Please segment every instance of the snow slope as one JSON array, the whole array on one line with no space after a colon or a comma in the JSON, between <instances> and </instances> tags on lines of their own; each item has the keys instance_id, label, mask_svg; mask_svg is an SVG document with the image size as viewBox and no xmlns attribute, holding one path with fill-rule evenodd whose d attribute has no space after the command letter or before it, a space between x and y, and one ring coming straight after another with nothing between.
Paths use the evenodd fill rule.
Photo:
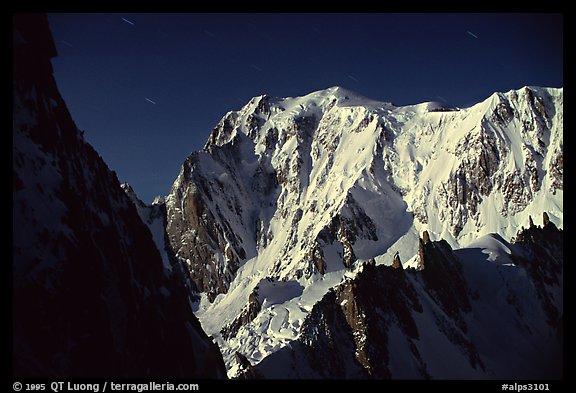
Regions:
<instances>
[{"instance_id":1,"label":"snow slope","mask_svg":"<svg viewBox=\"0 0 576 393\"><path fill-rule=\"evenodd\" d=\"M445 241L423 243L424 269L420 271L367 264L355 278L344 282L326 294L305 319L298 339L266 358L254 368L253 373L268 378L384 378L407 379L558 379L562 377L562 285L563 235L552 223L540 228L535 226L523 231L516 243L510 244L494 233L480 238L473 247L453 251Z\"/></svg>"},{"instance_id":2,"label":"snow slope","mask_svg":"<svg viewBox=\"0 0 576 393\"><path fill-rule=\"evenodd\" d=\"M214 129L203 151L188 156L166 200L168 237L173 251L188 269L201 299L196 312L206 332L217 337L231 376L236 372L234 353L239 350L253 365L298 337L305 316L330 288L355 275L364 260L389 265L396 251L402 261L416 261L419 233L427 229L432 239L446 239L453 248L462 247L480 237L494 232L509 240L530 215L538 216L545 210L559 227L563 227L563 89L529 87L496 94L469 108L440 111L426 103L404 107L373 101L341 88L336 86L301 97L285 98L255 97L238 112L229 112Z\"/></svg>"}]
</instances>

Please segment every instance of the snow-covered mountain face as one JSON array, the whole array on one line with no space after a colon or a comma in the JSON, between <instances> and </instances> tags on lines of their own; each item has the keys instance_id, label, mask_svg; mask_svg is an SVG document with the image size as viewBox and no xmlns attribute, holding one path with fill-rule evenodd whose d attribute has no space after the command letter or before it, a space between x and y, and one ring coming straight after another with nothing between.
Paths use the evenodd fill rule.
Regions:
<instances>
[{"instance_id":1,"label":"snow-covered mountain face","mask_svg":"<svg viewBox=\"0 0 576 393\"><path fill-rule=\"evenodd\" d=\"M152 377L225 377L226 370L217 346L206 336L192 310L190 294L181 265L167 266L133 204L121 188L117 178L91 146L87 144L73 122L54 80L50 60L56 53L45 16L33 14L14 15L13 46L13 262L13 375L33 377ZM158 221L150 215L153 224Z\"/></svg>"},{"instance_id":2,"label":"snow-covered mountain face","mask_svg":"<svg viewBox=\"0 0 576 393\"><path fill-rule=\"evenodd\" d=\"M403 270L401 266L389 266L367 263L356 278L347 280L329 292L313 308L304 321L299 339L266 358L254 368L247 364L245 368L252 376L270 378L320 378L479 379L483 378L504 379L545 379L562 377L562 292L563 234L552 222L540 227L532 226L518 234L512 245L497 235L488 235L479 239L469 248L453 251L446 241L432 241L424 237L420 242L422 270Z\"/></svg>"},{"instance_id":3,"label":"snow-covered mountain face","mask_svg":"<svg viewBox=\"0 0 576 393\"><path fill-rule=\"evenodd\" d=\"M443 239L454 249L494 232L509 240L531 215L540 216L544 210L560 228L563 224L563 89L528 87L494 95L467 109L443 108L428 103L403 107L369 100L337 87L295 98L273 99L267 96L256 97L238 112L229 112L212 132L203 152L192 153L186 160L166 200L168 238L173 251L187 267L198 292L202 294L197 313L205 330L218 339L231 376L237 372L236 351L254 365L302 335L302 323L312 308L331 287L356 274L365 261L391 265L395 255L408 266L418 267L419 233L426 230L432 239Z\"/></svg>"}]
</instances>

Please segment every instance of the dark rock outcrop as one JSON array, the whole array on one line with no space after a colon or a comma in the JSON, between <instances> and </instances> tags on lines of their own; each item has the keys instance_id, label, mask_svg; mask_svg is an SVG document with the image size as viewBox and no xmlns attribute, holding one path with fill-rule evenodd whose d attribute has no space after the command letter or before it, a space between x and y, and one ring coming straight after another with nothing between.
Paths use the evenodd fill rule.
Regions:
<instances>
[{"instance_id":1,"label":"dark rock outcrop","mask_svg":"<svg viewBox=\"0 0 576 393\"><path fill-rule=\"evenodd\" d=\"M172 377L225 378L225 368L219 349L205 334L192 311L182 269L176 269L167 275L150 233L139 217L136 209L122 190L116 176L92 147L86 143L73 121L55 83L50 60L56 54L46 16L34 14L15 14L13 18L13 286L13 375L20 377Z\"/></svg>"},{"instance_id":2,"label":"dark rock outcrop","mask_svg":"<svg viewBox=\"0 0 576 393\"><path fill-rule=\"evenodd\" d=\"M552 183L551 188L554 194L556 193L556 190L563 190L563 147L556 151L554 159L550 162L549 166L549 170L552 176Z\"/></svg>"},{"instance_id":3,"label":"dark rock outcrop","mask_svg":"<svg viewBox=\"0 0 576 393\"><path fill-rule=\"evenodd\" d=\"M420 242L419 252L421 257L422 268L421 277L425 291L440 307L458 327L465 334L467 331L467 326L465 320L465 314L471 312L470 295L467 289L467 284L462 271L461 261L457 258L449 244L444 240L431 242L425 230L423 238ZM470 360L472 364L478 363L481 364L473 349L470 349ZM457 339L463 343L467 341L463 335Z\"/></svg>"},{"instance_id":4,"label":"dark rock outcrop","mask_svg":"<svg viewBox=\"0 0 576 393\"><path fill-rule=\"evenodd\" d=\"M511 258L516 264L525 268L529 274L543 304L549 324L553 326L562 334L563 316L563 310L558 305L558 295L551 288L561 286L563 277L563 231L550 221L548 214L543 212L543 227L531 226L518 232L513 243L518 248Z\"/></svg>"},{"instance_id":5,"label":"dark rock outcrop","mask_svg":"<svg viewBox=\"0 0 576 393\"><path fill-rule=\"evenodd\" d=\"M235 352L235 359L238 365L238 370L236 379L245 380L261 379L261 376L257 369L253 367L249 360L244 355L239 352Z\"/></svg>"},{"instance_id":6,"label":"dark rock outcrop","mask_svg":"<svg viewBox=\"0 0 576 393\"><path fill-rule=\"evenodd\" d=\"M425 379L433 376L441 378L495 378L517 376L532 378L560 378L563 372L557 363L562 356L558 351L562 341L562 301L555 288L561 287L562 247L562 232L549 222L543 228L535 227L523 230L514 244L508 244L517 267L502 266L486 260L486 255L480 249L464 249L454 252L444 240L432 242L426 234L420 241L420 249L424 263L422 270L402 269L367 263L356 278L344 282L330 291L313 308L302 325L300 338L281 350L269 356L254 367L266 378L392 378ZM496 295L490 287L478 286L470 281L478 279L478 273L486 275L486 282L502 281ZM554 330L538 332L533 328L543 329L539 317L542 313L548 317L547 326ZM525 296L520 304L517 299L518 291ZM493 309L497 319L486 311ZM534 285L536 290L526 290ZM505 335L504 339L493 334Z\"/></svg>"},{"instance_id":7,"label":"dark rock outcrop","mask_svg":"<svg viewBox=\"0 0 576 393\"><path fill-rule=\"evenodd\" d=\"M221 333L223 337L227 339L233 337L235 337L241 327L255 318L261 310L261 305L258 299L257 291L253 291L249 297L248 304L244 308L239 316L234 319L230 324L222 329Z\"/></svg>"},{"instance_id":8,"label":"dark rock outcrop","mask_svg":"<svg viewBox=\"0 0 576 393\"><path fill-rule=\"evenodd\" d=\"M401 268L402 268L402 266L399 254L397 251L394 255L392 265L392 267L396 269Z\"/></svg>"},{"instance_id":9,"label":"dark rock outcrop","mask_svg":"<svg viewBox=\"0 0 576 393\"><path fill-rule=\"evenodd\" d=\"M317 242L314 248L312 248L308 254L309 264L307 277L310 277L314 273L318 273L324 275L327 267L322 248Z\"/></svg>"},{"instance_id":10,"label":"dark rock outcrop","mask_svg":"<svg viewBox=\"0 0 576 393\"><path fill-rule=\"evenodd\" d=\"M543 226L547 226L549 224L550 220L548 215L547 212L543 212Z\"/></svg>"},{"instance_id":11,"label":"dark rock outcrop","mask_svg":"<svg viewBox=\"0 0 576 393\"><path fill-rule=\"evenodd\" d=\"M424 231L423 233L422 242L423 240L423 245L428 245L428 244L430 241L430 237L428 231Z\"/></svg>"},{"instance_id":12,"label":"dark rock outcrop","mask_svg":"<svg viewBox=\"0 0 576 393\"><path fill-rule=\"evenodd\" d=\"M417 294L403 269L365 264L362 272L355 278L329 291L320 302L315 305L301 328L301 336L297 343L291 344L294 359L298 359L298 368L311 370L299 375L299 377L344 378L372 378L379 379L391 377L390 359L396 355L390 352L390 330L394 327L407 337L409 342L420 339L413 316L413 312L422 313L422 307ZM412 358L421 378L428 378L426 368L413 344L410 348L408 357ZM265 373L270 372L276 358L286 356L281 352L272 355L255 367Z\"/></svg>"},{"instance_id":13,"label":"dark rock outcrop","mask_svg":"<svg viewBox=\"0 0 576 393\"><path fill-rule=\"evenodd\" d=\"M425 263L425 257L424 252L425 248L430 242L429 234L427 230L423 232L423 237L419 239L418 255L418 259L417 270L421 270L424 269Z\"/></svg>"}]
</instances>

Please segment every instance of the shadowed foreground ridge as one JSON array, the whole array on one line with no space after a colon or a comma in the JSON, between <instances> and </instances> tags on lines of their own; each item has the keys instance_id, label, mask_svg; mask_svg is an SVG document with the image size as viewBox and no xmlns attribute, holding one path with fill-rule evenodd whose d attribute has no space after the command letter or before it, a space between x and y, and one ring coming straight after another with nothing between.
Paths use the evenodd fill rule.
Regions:
<instances>
[{"instance_id":1,"label":"shadowed foreground ridge","mask_svg":"<svg viewBox=\"0 0 576 393\"><path fill-rule=\"evenodd\" d=\"M143 377L154 376L200 378L226 378L224 364L217 346L205 335L192 311L182 269L177 267L166 269L149 231L140 219L135 208L121 188L117 178L94 149L86 143L76 127L56 86L50 60L56 53L45 15L14 15L13 24L13 292L13 375L33 377L105 377Z\"/></svg>"}]
</instances>

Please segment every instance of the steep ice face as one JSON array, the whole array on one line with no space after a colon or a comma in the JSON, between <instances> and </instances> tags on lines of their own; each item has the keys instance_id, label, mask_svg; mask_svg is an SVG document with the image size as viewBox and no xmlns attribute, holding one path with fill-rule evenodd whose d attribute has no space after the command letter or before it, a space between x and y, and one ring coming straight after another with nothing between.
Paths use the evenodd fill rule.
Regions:
<instances>
[{"instance_id":1,"label":"steep ice face","mask_svg":"<svg viewBox=\"0 0 576 393\"><path fill-rule=\"evenodd\" d=\"M426 103L404 107L368 100L338 86L301 97L277 99L266 96L255 97L239 111L228 113L213 130L203 151L189 155L166 200L168 237L173 251L187 267L197 291L203 294L197 313L205 329L219 339L231 374L235 373L234 354L238 350L254 364L299 336L303 318L328 289L355 273L364 260L389 265L397 251L401 260L408 261L418 253L418 233L426 229L434 239L443 238L453 247L460 247L479 237L493 232L510 239L530 214L538 215L546 209L561 228L563 224L563 90L531 87L493 95L481 103L465 109L437 110Z\"/></svg>"}]
</instances>

